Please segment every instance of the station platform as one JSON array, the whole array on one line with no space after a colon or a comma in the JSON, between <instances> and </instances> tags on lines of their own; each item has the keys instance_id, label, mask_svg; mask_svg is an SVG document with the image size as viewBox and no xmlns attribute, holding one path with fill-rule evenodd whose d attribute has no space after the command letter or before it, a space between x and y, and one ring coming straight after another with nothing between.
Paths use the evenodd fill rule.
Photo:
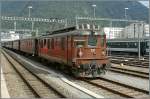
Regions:
<instances>
[{"instance_id":1,"label":"station platform","mask_svg":"<svg viewBox=\"0 0 150 99\"><path fill-rule=\"evenodd\" d=\"M10 97L7 87L6 83L3 72L2 67L1 65L1 98L10 98Z\"/></svg>"}]
</instances>

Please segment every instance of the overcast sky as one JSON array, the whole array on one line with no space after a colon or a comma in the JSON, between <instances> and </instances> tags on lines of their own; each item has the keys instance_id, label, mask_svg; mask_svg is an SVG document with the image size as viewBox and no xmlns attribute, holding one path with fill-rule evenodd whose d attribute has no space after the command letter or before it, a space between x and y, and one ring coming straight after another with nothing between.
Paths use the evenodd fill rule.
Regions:
<instances>
[{"instance_id":1,"label":"overcast sky","mask_svg":"<svg viewBox=\"0 0 150 99\"><path fill-rule=\"evenodd\" d=\"M149 7L149 1L139 1L147 7Z\"/></svg>"}]
</instances>

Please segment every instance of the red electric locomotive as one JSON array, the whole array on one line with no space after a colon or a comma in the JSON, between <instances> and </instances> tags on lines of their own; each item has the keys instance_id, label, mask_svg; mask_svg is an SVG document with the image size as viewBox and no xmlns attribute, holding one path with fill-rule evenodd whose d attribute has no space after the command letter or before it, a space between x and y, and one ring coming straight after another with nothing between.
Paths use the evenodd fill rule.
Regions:
<instances>
[{"instance_id":1,"label":"red electric locomotive","mask_svg":"<svg viewBox=\"0 0 150 99\"><path fill-rule=\"evenodd\" d=\"M98 27L95 26L95 28L93 25L92 29L87 26L82 25L76 27L76 26L58 30L56 31L50 32L50 34L45 36L40 36L42 37L38 38L38 55L41 57L51 61L56 62L63 64L64 64L62 68L70 70L73 74L79 77L89 77L98 76L106 71L109 66L109 62L108 58L106 54L106 37L105 33L101 31Z\"/></svg>"},{"instance_id":2,"label":"red electric locomotive","mask_svg":"<svg viewBox=\"0 0 150 99\"><path fill-rule=\"evenodd\" d=\"M110 64L106 53L106 36L104 32L100 30L98 26L91 26L91 28L90 29L90 25L80 25L82 26L77 26L69 27L64 29L60 29L55 31L53 31L48 34L47 35L36 38L31 38L13 41L14 42L6 42L5 46L8 48L12 48L20 51L46 59L52 62L56 62L61 64L63 65L58 65L65 70L68 70L76 76L79 77L95 77L100 76L103 72L104 74L108 67L109 69Z\"/></svg>"}]
</instances>

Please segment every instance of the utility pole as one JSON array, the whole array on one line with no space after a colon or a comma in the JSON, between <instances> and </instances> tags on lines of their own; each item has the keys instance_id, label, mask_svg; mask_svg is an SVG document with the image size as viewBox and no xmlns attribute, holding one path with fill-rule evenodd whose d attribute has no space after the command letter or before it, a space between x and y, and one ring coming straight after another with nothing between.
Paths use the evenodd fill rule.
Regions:
<instances>
[{"instance_id":1,"label":"utility pole","mask_svg":"<svg viewBox=\"0 0 150 99\"><path fill-rule=\"evenodd\" d=\"M68 25L68 22L66 17L65 22L65 27L69 26Z\"/></svg>"},{"instance_id":2,"label":"utility pole","mask_svg":"<svg viewBox=\"0 0 150 99\"><path fill-rule=\"evenodd\" d=\"M16 31L16 20L14 23L14 31Z\"/></svg>"},{"instance_id":3,"label":"utility pole","mask_svg":"<svg viewBox=\"0 0 150 99\"><path fill-rule=\"evenodd\" d=\"M1 40L2 36L1 31L1 27L0 30L0 50L1 48ZM1 2L3 1L0 1L0 12L1 14L1 9L2 7ZM0 28L1 26L2 20L0 18ZM0 59L1 61L1 56ZM0 53L0 55L1 55L1 54ZM1 67L0 69L1 70ZM1 71L0 72L1 74Z\"/></svg>"},{"instance_id":4,"label":"utility pole","mask_svg":"<svg viewBox=\"0 0 150 99\"><path fill-rule=\"evenodd\" d=\"M138 57L140 61L140 59L141 53L140 55L141 50L140 47L141 49L140 42L140 29L141 23L138 23Z\"/></svg>"},{"instance_id":5,"label":"utility pole","mask_svg":"<svg viewBox=\"0 0 150 99\"><path fill-rule=\"evenodd\" d=\"M38 37L38 28L36 28L36 37Z\"/></svg>"},{"instance_id":6,"label":"utility pole","mask_svg":"<svg viewBox=\"0 0 150 99\"><path fill-rule=\"evenodd\" d=\"M32 20L32 28L31 28L33 32L34 26L34 22Z\"/></svg>"},{"instance_id":7,"label":"utility pole","mask_svg":"<svg viewBox=\"0 0 150 99\"><path fill-rule=\"evenodd\" d=\"M111 37L111 33L112 25L112 21L110 21L110 28L109 35L109 39L111 38L110 35Z\"/></svg>"},{"instance_id":8,"label":"utility pole","mask_svg":"<svg viewBox=\"0 0 150 99\"><path fill-rule=\"evenodd\" d=\"M76 15L75 20L76 24L75 22L76 26L78 26L78 17Z\"/></svg>"},{"instance_id":9,"label":"utility pole","mask_svg":"<svg viewBox=\"0 0 150 99\"><path fill-rule=\"evenodd\" d=\"M94 19L95 17L95 11L96 5L94 4L92 5L94 12L93 10L94 14Z\"/></svg>"},{"instance_id":10,"label":"utility pole","mask_svg":"<svg viewBox=\"0 0 150 99\"><path fill-rule=\"evenodd\" d=\"M127 10L130 8L124 8L125 12L125 19L127 19Z\"/></svg>"}]
</instances>

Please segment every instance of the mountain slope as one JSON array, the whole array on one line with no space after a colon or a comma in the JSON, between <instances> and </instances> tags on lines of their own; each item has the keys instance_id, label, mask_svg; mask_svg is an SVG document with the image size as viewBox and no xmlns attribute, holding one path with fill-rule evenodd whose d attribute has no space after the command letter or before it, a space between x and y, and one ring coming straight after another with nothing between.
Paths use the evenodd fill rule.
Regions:
<instances>
[{"instance_id":1,"label":"mountain slope","mask_svg":"<svg viewBox=\"0 0 150 99\"><path fill-rule=\"evenodd\" d=\"M31 17L53 18L66 18L71 19L76 17L74 16L93 16L93 9L91 5L94 4L96 4L97 5L96 10L96 17L109 18L117 18L121 19L125 17L125 13L124 8L128 7L130 9L128 10L127 11L127 15L128 19L141 20L148 22L148 8L145 7L145 6L138 2L124 1L90 1L92 2L86 1L75 1L77 0L71 1L65 1L61 0L63 1L56 1L58 2L50 1L11 1L13 2L7 1L3 1L2 4L2 9L1 14L5 16L22 16L27 17L28 15L28 6L30 5L34 6L33 7L31 11Z\"/></svg>"}]
</instances>

